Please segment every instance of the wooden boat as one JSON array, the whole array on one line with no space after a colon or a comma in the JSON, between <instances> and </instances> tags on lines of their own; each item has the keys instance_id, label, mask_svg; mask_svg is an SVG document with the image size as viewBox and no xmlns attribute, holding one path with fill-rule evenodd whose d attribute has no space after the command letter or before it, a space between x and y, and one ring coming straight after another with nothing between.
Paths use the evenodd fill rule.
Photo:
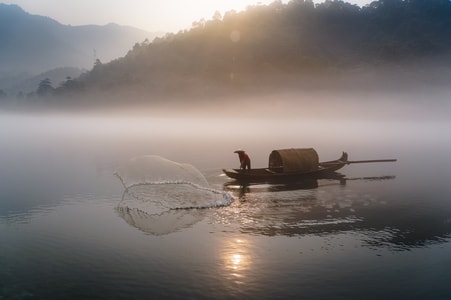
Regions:
<instances>
[{"instance_id":1,"label":"wooden boat","mask_svg":"<svg viewBox=\"0 0 451 300\"><path fill-rule=\"evenodd\" d=\"M284 182L305 179L317 179L326 178L334 174L334 172L342 168L347 164L358 163L387 162L392 162L397 160L395 159L363 160L359 161L349 161L347 152L343 152L340 158L331 161L319 162L318 155L313 148L303 148L301 149L287 149L273 150L270 155L268 168L246 169L248 170L234 169L223 169L223 172L229 177L239 182L247 183L272 182Z\"/></svg>"}]
</instances>

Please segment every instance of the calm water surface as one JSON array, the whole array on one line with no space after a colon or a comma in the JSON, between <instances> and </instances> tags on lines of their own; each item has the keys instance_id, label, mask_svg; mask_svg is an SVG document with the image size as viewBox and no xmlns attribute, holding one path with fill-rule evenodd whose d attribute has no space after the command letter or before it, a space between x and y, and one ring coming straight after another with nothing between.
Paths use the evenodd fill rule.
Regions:
<instances>
[{"instance_id":1,"label":"calm water surface","mask_svg":"<svg viewBox=\"0 0 451 300\"><path fill-rule=\"evenodd\" d=\"M451 188L449 123L431 120L426 122L408 121L384 122L366 121L287 121L237 120L149 118L123 118L84 116L21 116L3 115L1 120L0 171L0 299L449 299L451 272ZM234 198L233 204L225 207L174 210L158 215L141 214L117 208L122 201L130 196L113 173L125 161L132 157L147 154L157 154L172 160L192 164L202 172L212 188L229 192ZM348 152L351 160L386 158L397 158L399 162L347 166L339 171L346 179L325 179L288 185L260 185L244 187L231 183L221 172L221 167L235 167L239 164L232 150L243 147L252 155L254 167L265 166L271 149L286 147L315 147L323 161L338 158L343 150Z\"/></svg>"}]
</instances>

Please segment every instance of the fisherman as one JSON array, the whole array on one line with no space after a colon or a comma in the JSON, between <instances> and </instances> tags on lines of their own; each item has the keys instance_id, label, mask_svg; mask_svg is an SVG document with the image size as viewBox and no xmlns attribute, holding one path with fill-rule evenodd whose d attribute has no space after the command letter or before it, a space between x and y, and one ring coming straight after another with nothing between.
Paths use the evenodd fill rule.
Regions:
<instances>
[{"instance_id":1,"label":"fisherman","mask_svg":"<svg viewBox=\"0 0 451 300\"><path fill-rule=\"evenodd\" d=\"M241 150L237 150L233 152L236 153L237 153L239 157L240 163L240 168L241 170L245 170L247 168L249 171L251 168L251 161L249 156L245 151L240 149Z\"/></svg>"}]
</instances>

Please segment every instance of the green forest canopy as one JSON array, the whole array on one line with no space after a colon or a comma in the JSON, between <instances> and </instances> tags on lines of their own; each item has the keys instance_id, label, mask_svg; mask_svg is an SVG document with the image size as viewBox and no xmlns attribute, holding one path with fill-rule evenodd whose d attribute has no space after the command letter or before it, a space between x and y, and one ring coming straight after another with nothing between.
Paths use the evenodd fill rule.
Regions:
<instances>
[{"instance_id":1,"label":"green forest canopy","mask_svg":"<svg viewBox=\"0 0 451 300\"><path fill-rule=\"evenodd\" d=\"M250 6L243 12L229 11L222 16L217 12L212 19L194 22L192 28L184 31L136 44L126 56L105 64L97 61L92 70L57 90L63 95L81 91L103 91L107 93L118 90L134 91L148 95L181 92L209 87L221 87L253 85L263 79L282 74L286 76L324 76L358 68L369 69L382 66L403 66L449 57L451 48L451 2L447 0L380 0L363 7L335 0L328 0L317 5L309 0L293 0L285 4L278 0L269 5Z\"/></svg>"}]
</instances>

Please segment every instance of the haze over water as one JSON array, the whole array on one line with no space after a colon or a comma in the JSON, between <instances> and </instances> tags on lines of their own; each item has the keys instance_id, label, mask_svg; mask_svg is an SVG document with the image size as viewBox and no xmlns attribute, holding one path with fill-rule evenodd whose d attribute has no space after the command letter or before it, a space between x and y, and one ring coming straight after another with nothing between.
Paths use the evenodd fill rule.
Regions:
<instances>
[{"instance_id":1,"label":"haze over water","mask_svg":"<svg viewBox=\"0 0 451 300\"><path fill-rule=\"evenodd\" d=\"M298 106L290 103L284 95L260 102L251 99L241 102L247 109L237 106L205 106L201 109L186 107L181 111L144 111L127 114L65 113L18 114L4 113L0 118L1 151L0 228L2 239L0 250L1 297L5 298L32 299L112 299L167 298L297 298L301 296L310 299L405 299L412 298L445 299L451 292L448 285L451 220L449 157L451 141L446 133L449 127L447 100L436 95L436 101L417 100L404 96L379 97L380 102L342 97L338 100L305 97ZM156 216L119 209L124 200L133 201L133 194L128 194L113 173L131 158L150 154L193 165L204 175L212 189L229 192L235 200L226 207L173 210ZM243 147L251 155L253 167L266 167L270 150L291 147L315 147L322 161L336 159L346 150L350 160L398 158L396 163L349 165L339 171L347 180L323 179L312 184L239 186L230 182L222 173L221 168L238 167L238 160L233 151Z\"/></svg>"},{"instance_id":2,"label":"haze over water","mask_svg":"<svg viewBox=\"0 0 451 300\"><path fill-rule=\"evenodd\" d=\"M64 26L47 17L34 16L16 6L0 5L0 53L0 148L0 299L390 299L449 299L451 271L450 136L450 54L451 2L440 0L416 1L373 1L364 8L341 1L314 2L297 0L250 6L244 11L216 12L210 20L195 21L190 28L153 39L133 38L145 33L115 25L99 26ZM398 159L389 163L349 164L326 178L271 184L244 185L226 178L221 169L239 167L236 149L245 149L252 159L252 168L266 167L272 149L315 147L321 161L337 160L345 150L351 160ZM123 47L126 54L109 62L105 54ZM142 3L139 10L147 20L150 13ZM172 17L183 10L169 5ZM100 10L91 10L98 17L104 17ZM64 66L89 67L88 71ZM123 11L128 18L134 14L128 9Z\"/></svg>"}]
</instances>

